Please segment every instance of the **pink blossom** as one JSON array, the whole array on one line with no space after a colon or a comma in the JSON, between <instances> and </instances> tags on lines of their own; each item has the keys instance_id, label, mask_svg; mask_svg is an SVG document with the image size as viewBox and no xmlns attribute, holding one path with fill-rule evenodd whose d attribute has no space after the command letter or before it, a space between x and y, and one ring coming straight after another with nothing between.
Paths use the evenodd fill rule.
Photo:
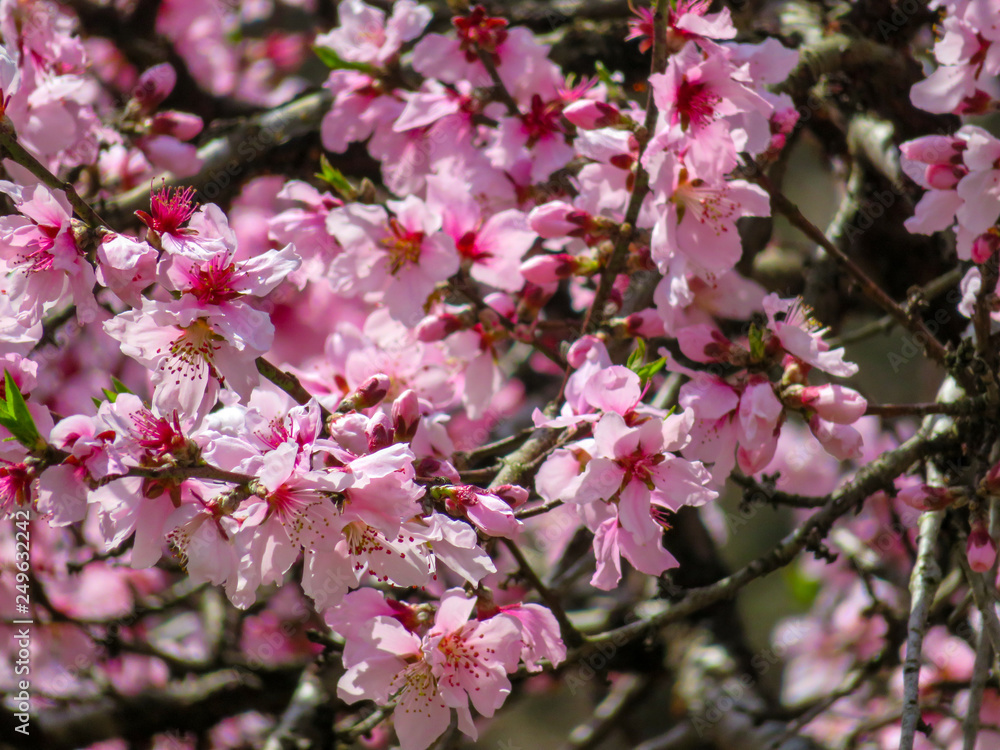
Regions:
<instances>
[{"instance_id":1,"label":"pink blossom","mask_svg":"<svg viewBox=\"0 0 1000 750\"><path fill-rule=\"evenodd\" d=\"M357 0L348 0L338 6L338 27L316 39L316 44L333 50L344 60L381 66L386 64L399 50L403 44L418 37L432 17L429 9L410 0L400 0L394 4L391 18L386 22L384 12Z\"/></svg>"},{"instance_id":2,"label":"pink blossom","mask_svg":"<svg viewBox=\"0 0 1000 750\"><path fill-rule=\"evenodd\" d=\"M466 80L478 87L490 86L493 82L479 59L479 51L491 56L501 79L519 104L527 104L535 93L546 99L554 97L561 82L561 76L556 66L547 57L548 48L540 44L529 30L523 27L507 28L507 20L488 17L481 6L475 6L468 15L454 18L453 22L458 38L431 33L419 41L414 49L412 63L415 70L424 75L448 83Z\"/></svg>"},{"instance_id":3,"label":"pink blossom","mask_svg":"<svg viewBox=\"0 0 1000 750\"><path fill-rule=\"evenodd\" d=\"M843 359L844 349L840 348L832 350L822 337L828 330L811 318L809 309L797 298L783 300L773 293L764 298L764 308L768 318L768 327L784 350L798 359L823 371L839 377L848 377L857 373L857 365L847 362Z\"/></svg>"},{"instance_id":4,"label":"pink blossom","mask_svg":"<svg viewBox=\"0 0 1000 750\"><path fill-rule=\"evenodd\" d=\"M368 632L362 633L349 629L343 660L347 671L338 684L338 695L348 703L364 699L386 704L390 695L397 695L393 721L403 750L424 750L447 726L453 709L457 710L459 728L475 740L477 734L469 708L470 701L479 713L489 717L502 705L511 688L506 674L516 669L521 649L520 631L512 618L494 617L484 621L468 620L477 603L458 588L444 593L432 625L422 636L407 629L399 619L384 614L375 617Z\"/></svg>"},{"instance_id":5,"label":"pink blossom","mask_svg":"<svg viewBox=\"0 0 1000 750\"><path fill-rule=\"evenodd\" d=\"M124 235L112 234L104 238L97 249L98 266L96 275L98 282L107 287L121 300L132 307L141 306L141 292L155 280L157 256L156 250L147 243L137 241Z\"/></svg>"},{"instance_id":6,"label":"pink blossom","mask_svg":"<svg viewBox=\"0 0 1000 750\"><path fill-rule=\"evenodd\" d=\"M666 199L654 229L650 248L653 259L664 272L668 269L670 258L679 253L695 268L701 269L702 275L718 274L729 270L739 261L742 249L735 222L743 216L770 216L769 198L764 190L743 180L719 181L705 180L690 172L672 155L667 153L658 172L661 180L665 180Z\"/></svg>"},{"instance_id":7,"label":"pink blossom","mask_svg":"<svg viewBox=\"0 0 1000 750\"><path fill-rule=\"evenodd\" d=\"M817 415L812 416L808 422L813 434L830 454L841 460L846 460L860 457L863 440L861 434L851 426L830 422Z\"/></svg>"},{"instance_id":8,"label":"pink blossom","mask_svg":"<svg viewBox=\"0 0 1000 750\"><path fill-rule=\"evenodd\" d=\"M453 239L463 265L470 266L471 278L495 288L514 293L524 285L518 269L521 258L532 246L536 238L535 233L529 229L525 215L517 209L508 209L494 213L484 211L467 189L456 179L432 175L428 180L427 205L442 216L442 231Z\"/></svg>"},{"instance_id":9,"label":"pink blossom","mask_svg":"<svg viewBox=\"0 0 1000 750\"><path fill-rule=\"evenodd\" d=\"M343 247L345 252L335 258L331 266L336 290L348 294L368 294L374 300L382 300L393 317L413 327L423 317L421 309L437 283L448 279L459 270L459 256L453 239L441 230L443 217L428 205L412 195L401 201L389 201L387 205L393 212L392 217L380 206L349 205L332 211L327 218L327 228Z\"/></svg>"},{"instance_id":10,"label":"pink blossom","mask_svg":"<svg viewBox=\"0 0 1000 750\"><path fill-rule=\"evenodd\" d=\"M839 424L851 424L864 415L867 408L867 402L860 394L853 390L842 386L829 384L818 386L806 386L801 393L801 404L813 410L824 419Z\"/></svg>"},{"instance_id":11,"label":"pink blossom","mask_svg":"<svg viewBox=\"0 0 1000 750\"><path fill-rule=\"evenodd\" d=\"M456 487L447 487L436 490L434 494L443 496L447 508L450 513L467 517L469 521L489 536L513 538L523 524L514 516L510 505L496 495L468 485L461 485Z\"/></svg>"},{"instance_id":12,"label":"pink blossom","mask_svg":"<svg viewBox=\"0 0 1000 750\"><path fill-rule=\"evenodd\" d=\"M499 615L514 620L520 629L522 646L521 659L529 673L541 671L543 666L540 660L544 659L555 668L566 658L566 647L562 639L558 622L550 610L538 604L528 603L503 606Z\"/></svg>"},{"instance_id":13,"label":"pink blossom","mask_svg":"<svg viewBox=\"0 0 1000 750\"><path fill-rule=\"evenodd\" d=\"M92 321L97 316L97 303L92 290L96 282L95 272L77 245L71 224L71 209L64 195L50 192L44 185L36 185L33 189L23 188L6 181L0 181L0 190L11 197L20 215L0 217L0 261L5 261L10 275L6 278L3 294L11 298L18 310L18 320L24 326L31 326L42 317L47 307L59 302L68 294L77 308L77 320L82 323Z\"/></svg>"},{"instance_id":14,"label":"pink blossom","mask_svg":"<svg viewBox=\"0 0 1000 750\"><path fill-rule=\"evenodd\" d=\"M258 380L254 360L269 349L273 329L266 314L247 309L244 317L236 322L217 307L192 304L184 300L167 303L145 300L140 309L120 314L104 324L106 333L122 343L122 351L150 370L155 389L153 403L164 414L177 408L186 415L204 414L214 405L220 387L226 385L247 399Z\"/></svg>"}]
</instances>

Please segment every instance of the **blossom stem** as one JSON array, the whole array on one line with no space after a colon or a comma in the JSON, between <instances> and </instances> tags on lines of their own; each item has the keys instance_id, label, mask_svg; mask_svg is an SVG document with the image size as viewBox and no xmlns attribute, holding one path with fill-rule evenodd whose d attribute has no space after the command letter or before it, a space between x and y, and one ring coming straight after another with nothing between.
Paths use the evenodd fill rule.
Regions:
<instances>
[{"instance_id":1,"label":"blossom stem","mask_svg":"<svg viewBox=\"0 0 1000 750\"><path fill-rule=\"evenodd\" d=\"M258 357L255 362L259 373L265 378L281 389L300 405L306 405L313 397L302 385L296 376L277 367L263 357ZM320 406L321 417L324 428L331 414L326 408Z\"/></svg>"},{"instance_id":2,"label":"blossom stem","mask_svg":"<svg viewBox=\"0 0 1000 750\"><path fill-rule=\"evenodd\" d=\"M523 553L513 540L504 538L503 542L517 562L522 575L531 585L550 609L559 623L563 638L567 644L573 647L580 647L584 642L584 637L570 621L562 605L560 598L545 585L532 568Z\"/></svg>"},{"instance_id":3,"label":"blossom stem","mask_svg":"<svg viewBox=\"0 0 1000 750\"><path fill-rule=\"evenodd\" d=\"M624 218L619 228L612 252L601 274L593 301L587 312L583 325L583 332L588 335L599 327L603 319L604 309L614 281L625 267L629 248L637 233L635 225L644 200L649 190L649 176L641 161L651 134L655 128L658 113L651 86L648 95L645 118L642 129L635 135L639 145L637 158L635 180ZM654 17L653 51L651 69L652 74L662 72L667 62L666 23L669 1L658 0Z\"/></svg>"},{"instance_id":4,"label":"blossom stem","mask_svg":"<svg viewBox=\"0 0 1000 750\"><path fill-rule=\"evenodd\" d=\"M564 504L562 500L557 499L531 508L526 508L519 511L515 512L515 516L519 519L524 519L544 514Z\"/></svg>"},{"instance_id":5,"label":"blossom stem","mask_svg":"<svg viewBox=\"0 0 1000 750\"><path fill-rule=\"evenodd\" d=\"M103 227L110 230L109 226L88 203L79 196L72 184L61 180L53 174L40 162L22 146L18 143L17 138L12 126L0 126L0 145L8 158L24 167L47 187L56 190L62 191L77 214L92 229Z\"/></svg>"}]
</instances>

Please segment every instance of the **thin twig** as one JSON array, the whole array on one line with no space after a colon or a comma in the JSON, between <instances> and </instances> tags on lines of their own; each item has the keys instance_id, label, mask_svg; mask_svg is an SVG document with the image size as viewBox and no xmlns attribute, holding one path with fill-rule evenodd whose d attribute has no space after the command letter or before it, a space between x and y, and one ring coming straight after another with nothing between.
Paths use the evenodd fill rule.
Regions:
<instances>
[{"instance_id":1,"label":"thin twig","mask_svg":"<svg viewBox=\"0 0 1000 750\"><path fill-rule=\"evenodd\" d=\"M899 323L918 337L928 355L944 367L947 353L943 345L937 339L920 318L909 314L898 304L847 255L839 248L817 227L804 216L797 206L781 193L775 190L766 176L758 173L754 178L770 195L773 209L785 216L789 222L841 263L857 281L865 293Z\"/></svg>"},{"instance_id":2,"label":"thin twig","mask_svg":"<svg viewBox=\"0 0 1000 750\"><path fill-rule=\"evenodd\" d=\"M515 517L519 519L525 519L544 514L564 504L562 500L559 499L547 502L541 505L523 509L514 513Z\"/></svg>"},{"instance_id":3,"label":"thin twig","mask_svg":"<svg viewBox=\"0 0 1000 750\"><path fill-rule=\"evenodd\" d=\"M989 672L993 649L986 630L982 629L979 634L973 673L970 684L966 714L963 724L963 750L975 750L976 742L980 727L980 715L984 690Z\"/></svg>"},{"instance_id":4,"label":"thin twig","mask_svg":"<svg viewBox=\"0 0 1000 750\"><path fill-rule=\"evenodd\" d=\"M596 707L588 719L574 728L563 746L563 750L591 750L601 744L622 720L629 710L633 708L636 702L648 692L653 681L650 675L637 675L625 674L615 681L606 696Z\"/></svg>"},{"instance_id":5,"label":"thin twig","mask_svg":"<svg viewBox=\"0 0 1000 750\"><path fill-rule=\"evenodd\" d=\"M831 348L837 348L866 339L873 335L890 331L897 321L892 315L886 315L881 318L844 333L840 336L827 339ZM962 267L956 267L939 276L921 287L913 289L908 295L909 299L916 299L931 300L958 284L964 275Z\"/></svg>"},{"instance_id":6,"label":"thin twig","mask_svg":"<svg viewBox=\"0 0 1000 750\"><path fill-rule=\"evenodd\" d=\"M989 401L984 397L976 397L950 402L933 402L913 404L868 404L865 414L886 417L923 416L941 414L958 416L980 414L990 407Z\"/></svg>"},{"instance_id":7,"label":"thin twig","mask_svg":"<svg viewBox=\"0 0 1000 750\"><path fill-rule=\"evenodd\" d=\"M611 641L619 645L642 635L655 628L676 621L734 595L750 582L790 564L806 546L820 541L836 521L876 491L892 484L893 479L904 472L921 457L941 448L954 440L946 435L930 438L923 429L895 449L887 452L861 469L852 481L835 491L826 505L810 517L767 554L758 558L734 573L710 585L688 590L683 597L660 612L620 627L588 638L588 647ZM581 658L587 651L587 647L574 653L574 658Z\"/></svg>"},{"instance_id":8,"label":"thin twig","mask_svg":"<svg viewBox=\"0 0 1000 750\"><path fill-rule=\"evenodd\" d=\"M569 645L575 647L581 646L585 639L570 621L562 605L561 599L543 583L515 542L509 539L502 539L505 545L517 562L521 573L548 606L559 623L564 641Z\"/></svg>"},{"instance_id":9,"label":"thin twig","mask_svg":"<svg viewBox=\"0 0 1000 750\"><path fill-rule=\"evenodd\" d=\"M100 227L111 228L96 212L90 205L79 196L73 185L60 179L53 174L18 142L12 125L7 117L3 116L0 126L0 145L10 159L24 167L50 189L62 191L79 217L93 229Z\"/></svg>"},{"instance_id":10,"label":"thin twig","mask_svg":"<svg viewBox=\"0 0 1000 750\"><path fill-rule=\"evenodd\" d=\"M480 48L478 54L480 60L493 82L494 86L493 96L506 106L509 115L517 117L520 113L518 104L509 91L500 76L490 52L484 49Z\"/></svg>"},{"instance_id":11,"label":"thin twig","mask_svg":"<svg viewBox=\"0 0 1000 750\"><path fill-rule=\"evenodd\" d=\"M632 193L611 254L600 276L597 290L584 320L583 333L591 333L599 327L603 319L604 307L616 278L625 267L629 247L636 234L635 224L638 219L642 204L649 190L648 182L649 176L641 161L650 137L654 130L657 118L657 109L652 87L650 87L643 128L635 135L639 145L636 161L636 170ZM666 0L657 0L654 21L653 55L651 67L652 74L662 72L666 63L667 55L665 22L670 3Z\"/></svg>"},{"instance_id":12,"label":"thin twig","mask_svg":"<svg viewBox=\"0 0 1000 750\"><path fill-rule=\"evenodd\" d=\"M910 614L907 627L906 653L903 668L904 692L899 750L912 750L916 731L921 717L919 702L919 680L923 639L927 624L927 616L937 588L943 574L935 556L938 538L945 511L929 511L922 514L919 523L918 557L912 573L910 586L911 594Z\"/></svg>"},{"instance_id":13,"label":"thin twig","mask_svg":"<svg viewBox=\"0 0 1000 750\"><path fill-rule=\"evenodd\" d=\"M823 507L829 500L829 496L808 496L780 491L759 482L752 478L734 471L729 478L735 483L751 493L761 493L765 495L767 501L775 504L798 508L809 509Z\"/></svg>"}]
</instances>

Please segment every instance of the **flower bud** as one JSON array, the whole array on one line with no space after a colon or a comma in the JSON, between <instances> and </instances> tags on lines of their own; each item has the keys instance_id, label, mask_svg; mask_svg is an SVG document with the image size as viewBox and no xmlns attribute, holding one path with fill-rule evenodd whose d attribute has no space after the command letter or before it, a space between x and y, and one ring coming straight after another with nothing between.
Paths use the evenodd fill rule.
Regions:
<instances>
[{"instance_id":1,"label":"flower bud","mask_svg":"<svg viewBox=\"0 0 1000 750\"><path fill-rule=\"evenodd\" d=\"M978 518L973 520L967 543L966 552L969 564L972 570L978 573L982 573L990 570L994 563L997 553L997 548L995 543L988 533L985 522Z\"/></svg>"},{"instance_id":2,"label":"flower bud","mask_svg":"<svg viewBox=\"0 0 1000 750\"><path fill-rule=\"evenodd\" d=\"M572 103L563 109L563 114L568 120L579 128L586 130L618 126L626 123L626 119L620 113L618 109L609 104L595 100L583 99Z\"/></svg>"},{"instance_id":3,"label":"flower bud","mask_svg":"<svg viewBox=\"0 0 1000 750\"><path fill-rule=\"evenodd\" d=\"M146 70L140 77L132 93L133 100L137 102L143 112L150 113L156 110L173 90L176 84L176 73L173 67L168 63L162 63Z\"/></svg>"},{"instance_id":4,"label":"flower bud","mask_svg":"<svg viewBox=\"0 0 1000 750\"><path fill-rule=\"evenodd\" d=\"M461 482L460 476L458 472L450 462L444 461L431 457L425 457L418 462L415 466L416 474L421 477L438 477L443 478L453 483Z\"/></svg>"},{"instance_id":5,"label":"flower bud","mask_svg":"<svg viewBox=\"0 0 1000 750\"><path fill-rule=\"evenodd\" d=\"M549 255L541 255L530 259L521 264L521 273L529 282L539 285L552 284L572 276L577 268L577 260L574 256L563 253Z\"/></svg>"},{"instance_id":6,"label":"flower bud","mask_svg":"<svg viewBox=\"0 0 1000 750\"><path fill-rule=\"evenodd\" d=\"M447 313L442 313L437 315L425 317L416 327L416 335L419 341L426 343L431 343L439 341L451 334L465 327L463 321L457 316Z\"/></svg>"},{"instance_id":7,"label":"flower bud","mask_svg":"<svg viewBox=\"0 0 1000 750\"><path fill-rule=\"evenodd\" d=\"M483 300L485 304L500 315L509 318L515 315L516 309L516 305L510 294L502 292L493 292L484 296Z\"/></svg>"},{"instance_id":8,"label":"flower bud","mask_svg":"<svg viewBox=\"0 0 1000 750\"><path fill-rule=\"evenodd\" d=\"M195 115L173 111L154 114L150 127L150 133L161 135L169 135L181 141L187 141L197 136L203 130L203 122L201 118Z\"/></svg>"},{"instance_id":9,"label":"flower bud","mask_svg":"<svg viewBox=\"0 0 1000 750\"><path fill-rule=\"evenodd\" d=\"M338 412L345 413L350 411L372 407L380 403L387 395L391 385L390 376L380 373L368 378L350 395L345 398L338 407Z\"/></svg>"},{"instance_id":10,"label":"flower bud","mask_svg":"<svg viewBox=\"0 0 1000 750\"><path fill-rule=\"evenodd\" d=\"M499 497L507 503L513 508L517 508L527 502L530 492L526 489L516 485L505 484L496 487L491 490L492 493Z\"/></svg>"},{"instance_id":11,"label":"flower bud","mask_svg":"<svg viewBox=\"0 0 1000 750\"><path fill-rule=\"evenodd\" d=\"M977 263L986 263L995 255L1000 246L1000 236L991 231L988 231L978 236L973 242L971 253L972 260Z\"/></svg>"},{"instance_id":12,"label":"flower bud","mask_svg":"<svg viewBox=\"0 0 1000 750\"><path fill-rule=\"evenodd\" d=\"M393 444L394 440L394 432L392 422L389 417L384 412L380 412L370 419L365 431L368 442L369 451L374 453Z\"/></svg>"},{"instance_id":13,"label":"flower bud","mask_svg":"<svg viewBox=\"0 0 1000 750\"><path fill-rule=\"evenodd\" d=\"M652 338L666 335L662 317L655 309L646 309L627 316L624 320L627 336L636 337Z\"/></svg>"},{"instance_id":14,"label":"flower bud","mask_svg":"<svg viewBox=\"0 0 1000 750\"><path fill-rule=\"evenodd\" d=\"M948 190L954 188L961 178L965 176L968 172L966 168L961 166L948 164L930 164L925 171L925 179L928 185L932 188L940 190Z\"/></svg>"},{"instance_id":15,"label":"flower bud","mask_svg":"<svg viewBox=\"0 0 1000 750\"><path fill-rule=\"evenodd\" d=\"M415 391L411 389L407 389L394 400L392 407L392 425L397 441L408 441L412 439L419 425L420 413L419 399Z\"/></svg>"},{"instance_id":16,"label":"flower bud","mask_svg":"<svg viewBox=\"0 0 1000 750\"><path fill-rule=\"evenodd\" d=\"M954 502L955 497L949 489L940 487L934 487L924 484L918 484L901 489L897 494L897 498L908 506L920 511L930 511L939 510L946 507Z\"/></svg>"},{"instance_id":17,"label":"flower bud","mask_svg":"<svg viewBox=\"0 0 1000 750\"><path fill-rule=\"evenodd\" d=\"M530 228L542 238L559 238L568 236L579 231L586 226L590 218L589 214L563 201L553 201L537 207L528 214L528 221Z\"/></svg>"},{"instance_id":18,"label":"flower bud","mask_svg":"<svg viewBox=\"0 0 1000 750\"><path fill-rule=\"evenodd\" d=\"M826 421L816 414L809 421L810 428L816 438L823 446L825 450L839 460L860 458L863 440L860 434L852 427Z\"/></svg>"},{"instance_id":19,"label":"flower bud","mask_svg":"<svg viewBox=\"0 0 1000 750\"><path fill-rule=\"evenodd\" d=\"M833 423L846 425L851 424L864 415L867 408L867 402L860 394L853 390L842 386L826 384L818 386L805 386L801 392L801 404L815 411L822 418Z\"/></svg>"},{"instance_id":20,"label":"flower bud","mask_svg":"<svg viewBox=\"0 0 1000 750\"><path fill-rule=\"evenodd\" d=\"M905 159L928 164L944 164L953 163L968 146L962 139L948 135L932 135L918 138L904 143L900 145L900 150Z\"/></svg>"}]
</instances>

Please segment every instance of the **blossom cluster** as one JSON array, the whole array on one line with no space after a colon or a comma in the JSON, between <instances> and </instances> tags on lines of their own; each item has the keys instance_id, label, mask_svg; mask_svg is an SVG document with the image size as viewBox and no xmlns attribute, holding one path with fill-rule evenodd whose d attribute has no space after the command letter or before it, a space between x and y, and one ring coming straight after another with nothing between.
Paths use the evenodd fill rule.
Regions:
<instances>
[{"instance_id":1,"label":"blossom cluster","mask_svg":"<svg viewBox=\"0 0 1000 750\"><path fill-rule=\"evenodd\" d=\"M563 611L559 592L610 599L631 588L652 599L684 556L669 538L680 514L702 520L723 541L727 480L816 496L836 491L845 476L899 446L913 426L883 432L853 378L859 370L799 296L767 289L744 273L743 219L770 217L773 197L756 176L787 157L800 112L789 94L776 92L801 57L775 37L751 44L727 10L696 0L635 9L627 37L652 63L641 102L616 72L566 77L539 36L476 5L429 32L434 13L413 0L396 0L388 11L358 0L342 0L335 28L315 36L299 30L242 38L270 5L164 2L155 27L178 56L140 71L99 38L79 33L87 18L49 5L33 20L19 4L0 3L0 126L9 214L0 218L0 513L31 512L37 539L35 580L46 587L36 682L47 701L158 690L188 664L200 671L223 651L221 635L196 618L147 622L139 614L168 609L177 584L233 604L240 622L231 651L272 666L339 653L338 699L347 706L372 701L389 715L403 750L424 750L453 726L474 740L522 679L559 668L585 640L586 617ZM1000 248L1000 140L972 124L902 145L903 168L926 192L907 227L930 235L955 226L959 260L972 261L959 310L973 317L984 267ZM328 69L317 143L333 155L366 153L381 175L380 185L342 174L326 157L305 171L249 177L232 201L197 193L220 113L285 105L308 85L298 74L309 45ZM895 589L864 588L839 562L808 617L809 644L792 653L789 702L806 701L876 652L893 622L864 615L873 598L903 607ZM935 112L978 114L995 106L997 20L987 0L951 2L934 52L941 66L913 91L913 103ZM866 502L866 513L837 527L866 550L877 543L871 528L906 511L965 507L969 495L913 475L885 482ZM990 570L997 552L981 507L970 514L967 560L976 573ZM927 693L972 674L965 663L924 673ZM859 694L836 706L847 713L885 708L888 698ZM164 169L171 184L151 182L148 209L116 211ZM253 743L254 719L243 718L219 747ZM907 564L908 531L884 555L895 570ZM819 738L843 731L835 711L809 728ZM85 662L72 686L59 673L60 660ZM956 647L950 634L935 630L930 650ZM197 113L184 111L183 90L202 93ZM996 469L983 479L984 493L1000 487ZM277 4L312 13L313 2Z\"/></svg>"}]
</instances>

